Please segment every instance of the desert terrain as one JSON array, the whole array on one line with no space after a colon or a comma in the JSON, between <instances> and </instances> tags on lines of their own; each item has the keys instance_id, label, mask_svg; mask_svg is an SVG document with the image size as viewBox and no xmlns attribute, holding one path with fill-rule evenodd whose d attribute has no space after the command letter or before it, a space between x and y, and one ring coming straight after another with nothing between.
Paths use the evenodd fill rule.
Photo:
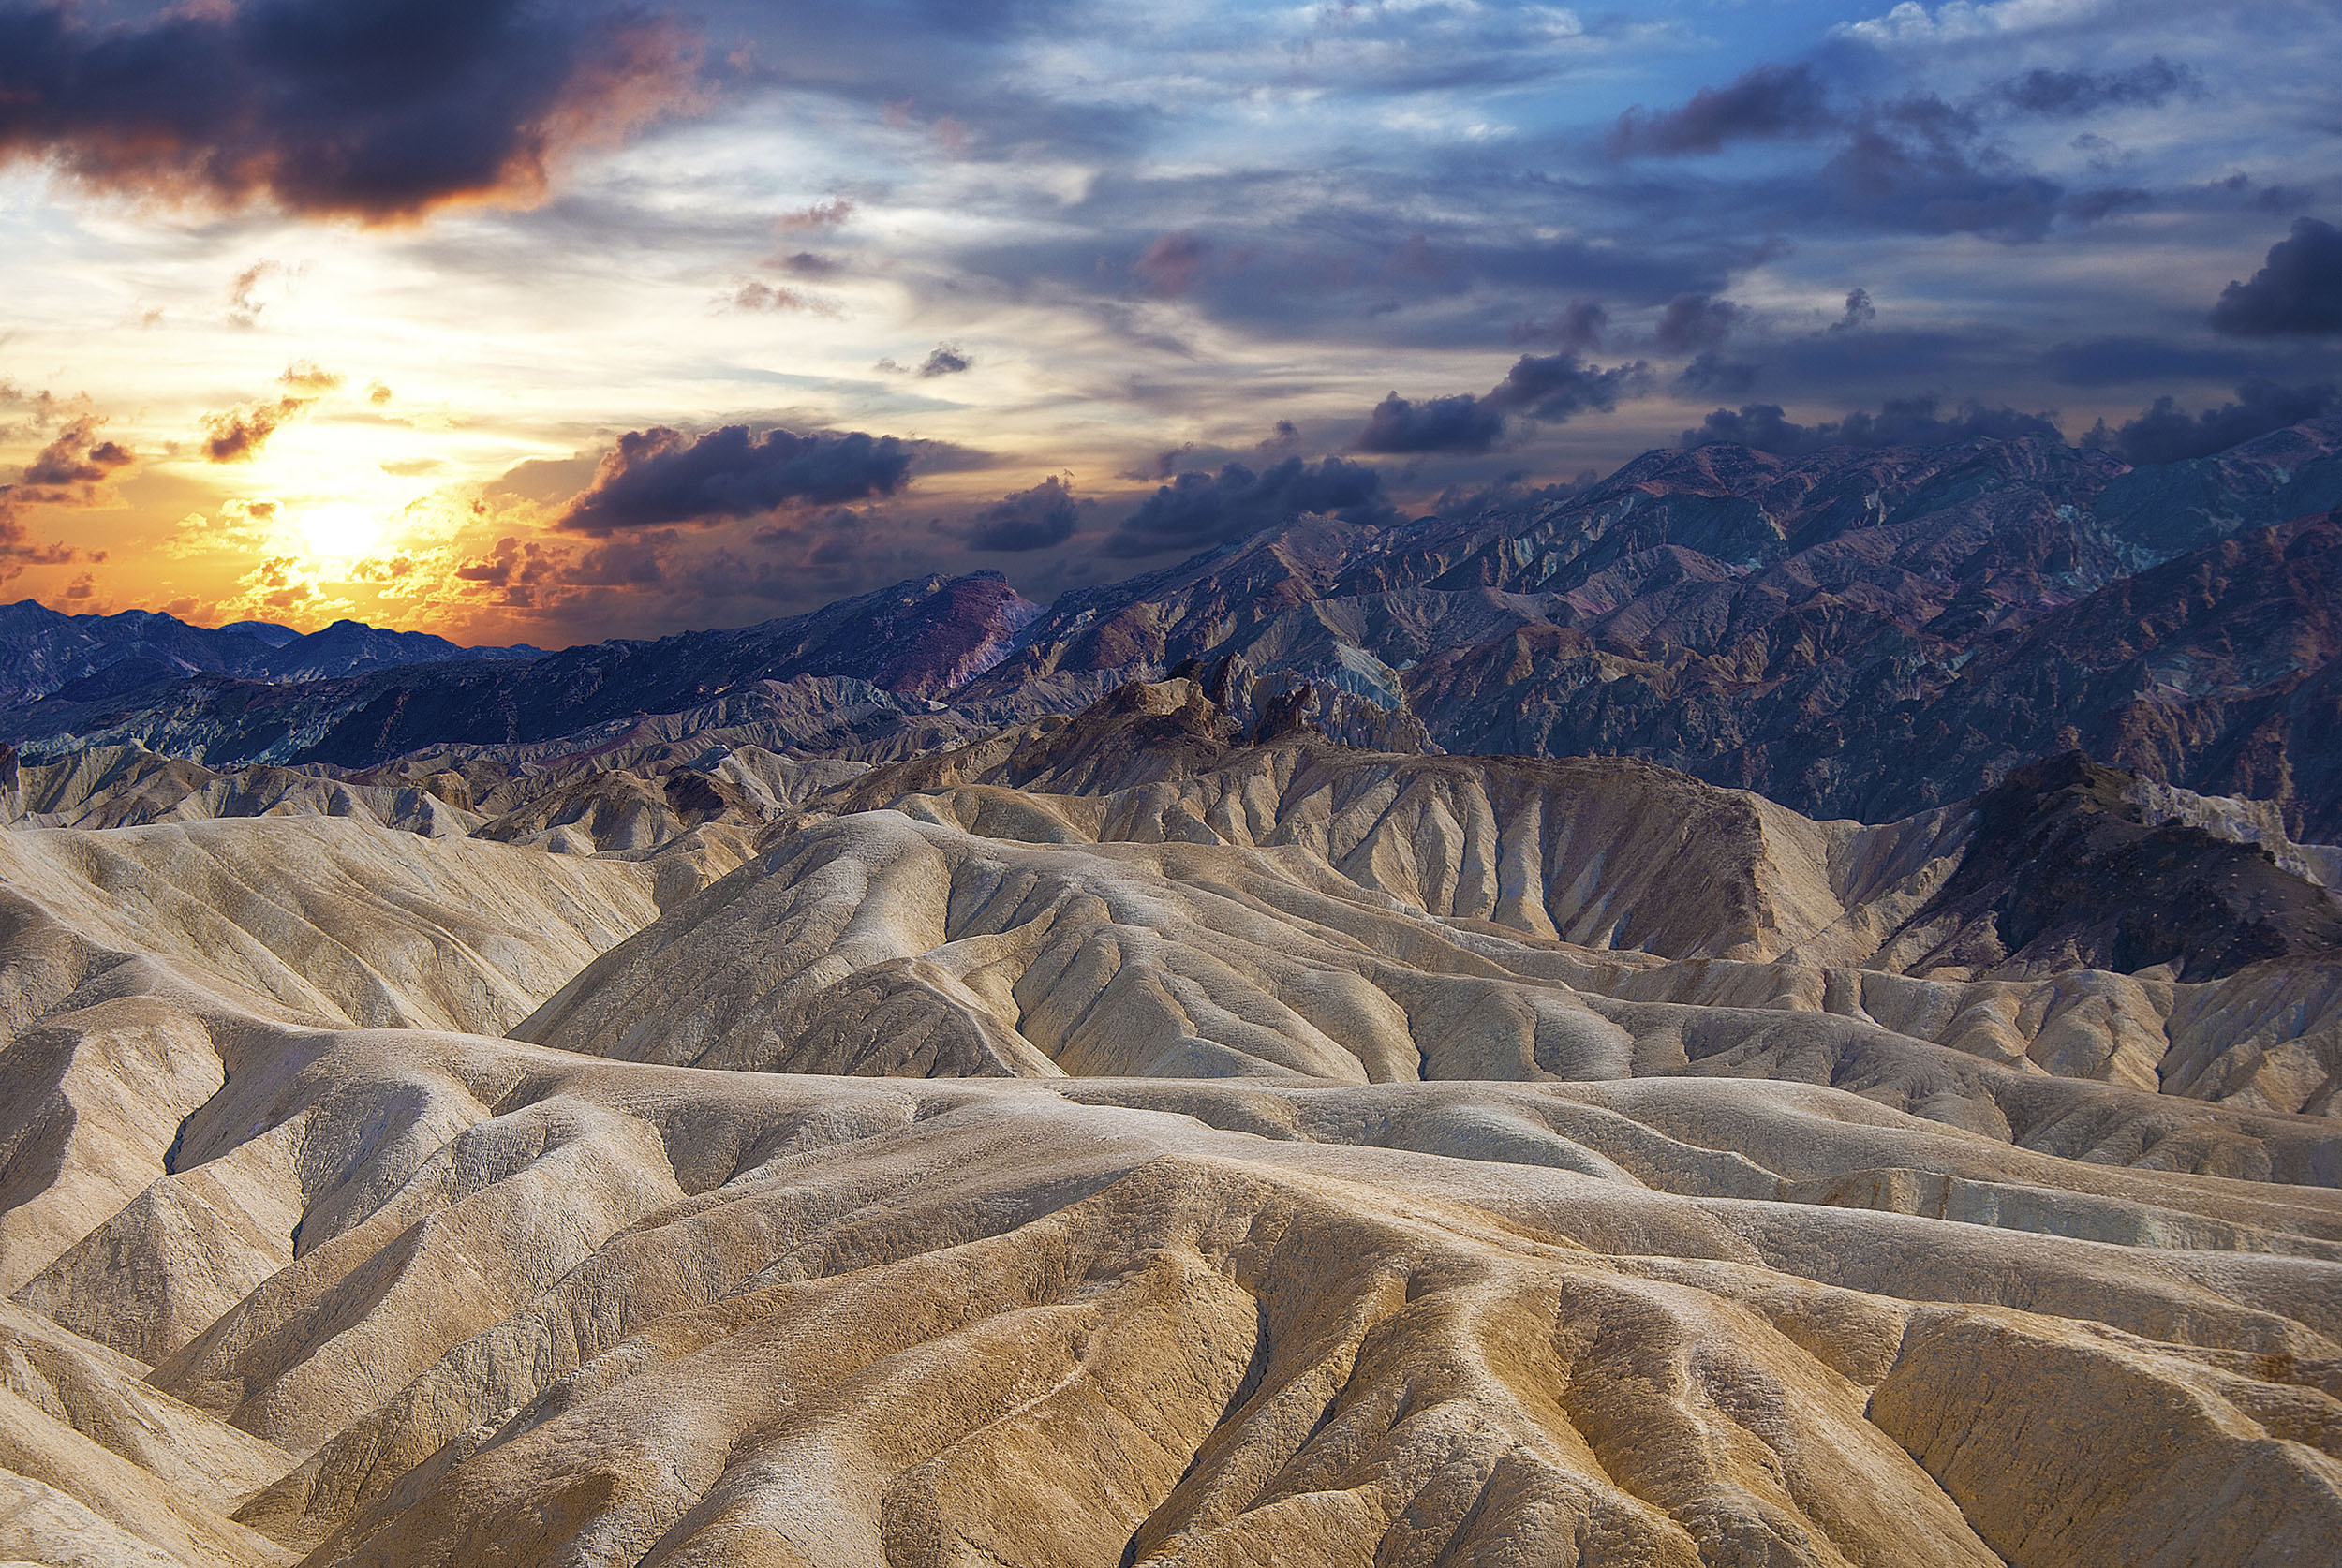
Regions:
<instances>
[{"instance_id":1,"label":"desert terrain","mask_svg":"<svg viewBox=\"0 0 2342 1568\"><path fill-rule=\"evenodd\" d=\"M1101 1563L2313 1564L2342 1536L2342 980L2325 850L2252 835L2253 811L2069 759L1956 806L1878 825L1819 821L1643 762L1392 755L1234 718L1181 677L895 763L797 762L748 746L526 768L488 762L363 782L263 765L218 771L127 747L9 766L0 851L1 1559L65 1564ZM2038 839L2099 882L2062 890L2008 847Z\"/></svg>"}]
</instances>

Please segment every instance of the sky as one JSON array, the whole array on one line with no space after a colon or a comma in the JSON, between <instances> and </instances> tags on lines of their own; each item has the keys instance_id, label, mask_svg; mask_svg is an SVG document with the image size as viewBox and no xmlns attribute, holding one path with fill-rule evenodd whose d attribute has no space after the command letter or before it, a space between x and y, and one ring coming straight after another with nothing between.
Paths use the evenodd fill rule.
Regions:
<instances>
[{"instance_id":1,"label":"sky","mask_svg":"<svg viewBox=\"0 0 2342 1568\"><path fill-rule=\"evenodd\" d=\"M1035 600L1158 567L1305 510L1383 523L1586 481L1651 448L1736 437L1770 448L2054 430L2142 462L2192 455L2342 404L2342 2L2332 0L1681 1L1612 8L1451 0L1269 6L1205 0L828 0L821 6L449 0L0 0L0 594L82 614L150 608L210 626L254 617L309 630L345 616L478 643L549 645L756 622L925 573L997 570Z\"/></svg>"}]
</instances>

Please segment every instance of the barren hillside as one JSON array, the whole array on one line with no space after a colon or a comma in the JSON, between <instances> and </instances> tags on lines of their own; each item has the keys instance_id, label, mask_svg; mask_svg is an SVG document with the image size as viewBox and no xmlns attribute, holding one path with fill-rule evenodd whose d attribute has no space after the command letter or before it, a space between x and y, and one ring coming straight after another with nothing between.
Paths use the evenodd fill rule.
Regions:
<instances>
[{"instance_id":1,"label":"barren hillside","mask_svg":"<svg viewBox=\"0 0 2342 1568\"><path fill-rule=\"evenodd\" d=\"M1642 763L1381 755L1235 723L1193 681L1170 681L876 772L704 750L525 770L483 760L363 783L114 756L12 777L17 826L0 837L0 1119L1 1556L57 1563L1356 1563L2264 1564L2326 1562L2342 1530L2342 973L2324 855L2241 807L2073 769L1895 824L1821 822ZM2197 892L2125 972L2101 908L2141 879ZM2085 886L2047 883L2008 847L2075 840Z\"/></svg>"}]
</instances>

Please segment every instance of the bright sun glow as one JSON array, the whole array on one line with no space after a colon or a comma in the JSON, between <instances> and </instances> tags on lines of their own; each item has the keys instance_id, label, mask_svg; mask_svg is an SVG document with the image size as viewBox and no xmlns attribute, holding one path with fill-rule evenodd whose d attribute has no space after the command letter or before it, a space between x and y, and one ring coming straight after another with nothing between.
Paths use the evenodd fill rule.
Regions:
<instances>
[{"instance_id":1,"label":"bright sun glow","mask_svg":"<svg viewBox=\"0 0 2342 1568\"><path fill-rule=\"evenodd\" d=\"M310 555L324 560L349 561L366 555L381 545L387 524L378 510L359 504L345 502L326 502L292 507L289 520Z\"/></svg>"}]
</instances>

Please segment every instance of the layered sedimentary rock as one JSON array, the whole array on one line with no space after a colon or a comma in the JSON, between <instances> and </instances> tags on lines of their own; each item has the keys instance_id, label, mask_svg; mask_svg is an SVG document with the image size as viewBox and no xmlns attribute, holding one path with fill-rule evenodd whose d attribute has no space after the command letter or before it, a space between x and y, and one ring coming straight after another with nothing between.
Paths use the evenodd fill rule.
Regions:
<instances>
[{"instance_id":1,"label":"layered sedimentary rock","mask_svg":"<svg viewBox=\"0 0 2342 1568\"><path fill-rule=\"evenodd\" d=\"M424 789L471 829L345 812L297 779L160 777L136 757L19 781L50 804L0 841L0 1554L43 1562L461 1564L2017 1563L2021 1568L2325 1562L2342 1530L2342 1125L2332 1117L2342 1015L2324 854L2235 804L2172 794L2073 762L1902 822L1820 821L1642 763L1367 753L1226 711L1181 679L876 770L657 747L597 770L435 755L353 791ZM2126 939L2097 898L2186 912Z\"/></svg>"},{"instance_id":2,"label":"layered sedimentary rock","mask_svg":"<svg viewBox=\"0 0 2342 1568\"><path fill-rule=\"evenodd\" d=\"M571 1049L651 1060L776 1070L933 1074L1299 1074L1353 1081L1735 1072L1834 1083L1999 1138L2049 1138L2068 1153L2134 1139L2140 1154L2260 1175L2330 1158L2284 1132L2274 1142L2194 1101L2246 1113L2335 1108L2338 909L2330 892L2264 852L2175 821L2151 824L2120 778L2075 762L1967 806L1882 826L1807 821L1760 799L1623 760L1453 759L1366 754L1300 736L1246 746L1192 681L1129 688L1069 725L1049 720L981 745L862 776L824 799L845 815L774 836L760 857L594 962L517 1032ZM2085 829L2110 845L2096 860L2066 854ZM2155 927L2157 886L2184 918ZM2133 973L2086 964L2129 956Z\"/></svg>"},{"instance_id":3,"label":"layered sedimentary rock","mask_svg":"<svg viewBox=\"0 0 2342 1568\"><path fill-rule=\"evenodd\" d=\"M2332 1378L2342 1209L2324 1192L2090 1166L1967 1139L1827 1088L1752 1083L1327 1087L1113 1081L895 1084L603 1063L479 1037L245 1028L222 1087L192 1113L149 1197L48 1265L18 1298L81 1321L41 1332L100 1366L145 1301L228 1303L146 1336L145 1399L191 1434L224 1422L245 1470L147 1485L173 1501L169 1526L81 1473L84 1506L182 1561L226 1561L195 1530L334 1562L1315 1562L1525 1561L2116 1563L2315 1561L2342 1521ZM186 1235L196 1214L243 1237L254 1283L221 1280L225 1248Z\"/></svg>"},{"instance_id":4,"label":"layered sedimentary rock","mask_svg":"<svg viewBox=\"0 0 2342 1568\"><path fill-rule=\"evenodd\" d=\"M810 797L858 777L864 763L779 756L755 745L727 746L702 736L686 745L643 744L612 753L524 762L464 751L428 753L351 776L260 764L219 769L131 746L84 747L51 762L27 762L0 747L0 823L44 827L107 828L224 818L332 815L438 837L469 836L574 853L655 850L701 828L754 830L790 814Z\"/></svg>"}]
</instances>

